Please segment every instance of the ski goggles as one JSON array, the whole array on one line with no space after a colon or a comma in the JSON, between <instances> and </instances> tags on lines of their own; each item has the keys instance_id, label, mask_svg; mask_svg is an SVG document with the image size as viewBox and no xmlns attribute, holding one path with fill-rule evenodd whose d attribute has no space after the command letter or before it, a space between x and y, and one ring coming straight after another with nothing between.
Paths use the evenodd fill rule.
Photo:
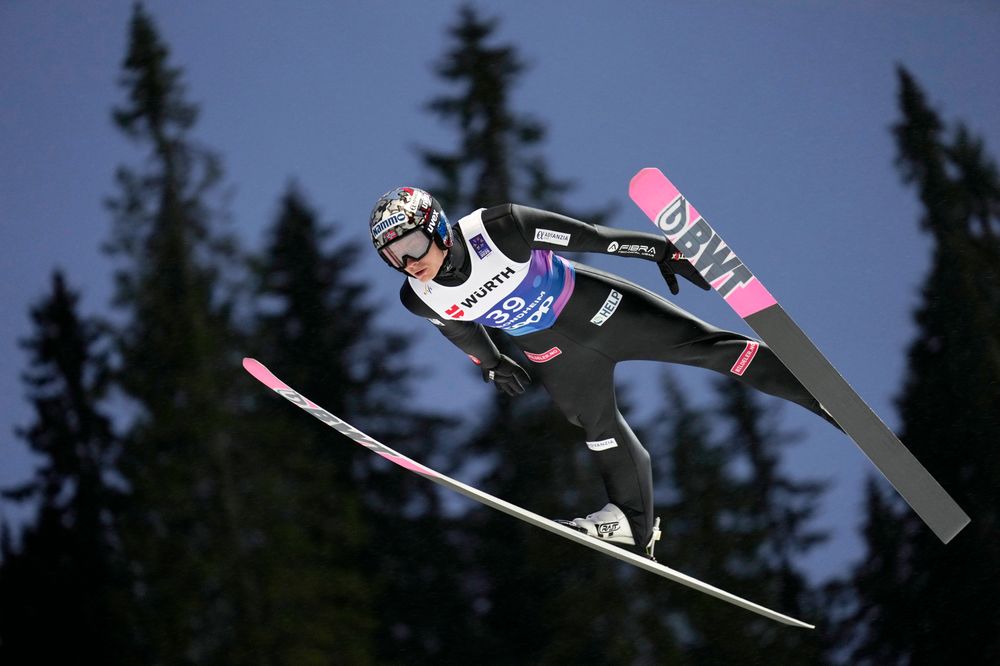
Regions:
<instances>
[{"instance_id":1,"label":"ski goggles","mask_svg":"<svg viewBox=\"0 0 1000 666\"><path fill-rule=\"evenodd\" d=\"M433 240L420 229L414 229L404 235L391 241L380 249L380 253L384 260L392 267L398 270L404 270L407 257L416 262L423 258L429 251Z\"/></svg>"}]
</instances>

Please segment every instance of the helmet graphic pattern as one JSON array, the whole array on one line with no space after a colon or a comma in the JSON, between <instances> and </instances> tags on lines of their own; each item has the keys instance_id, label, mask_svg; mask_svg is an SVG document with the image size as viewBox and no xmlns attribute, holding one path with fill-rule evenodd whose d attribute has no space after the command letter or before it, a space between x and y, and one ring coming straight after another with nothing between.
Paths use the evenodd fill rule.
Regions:
<instances>
[{"instance_id":1,"label":"helmet graphic pattern","mask_svg":"<svg viewBox=\"0 0 1000 666\"><path fill-rule=\"evenodd\" d=\"M427 192L417 188L401 187L387 192L380 197L371 211L370 220L370 228L374 247L379 250L391 241L415 229L419 229L443 248L450 247L452 242L451 230L440 204Z\"/></svg>"}]
</instances>

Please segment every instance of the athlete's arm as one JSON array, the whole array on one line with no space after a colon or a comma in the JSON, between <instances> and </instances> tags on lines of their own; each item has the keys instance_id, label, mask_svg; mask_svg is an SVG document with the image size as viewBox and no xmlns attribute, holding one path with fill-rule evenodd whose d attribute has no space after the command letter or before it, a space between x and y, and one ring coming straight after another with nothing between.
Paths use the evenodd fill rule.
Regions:
<instances>
[{"instance_id":1,"label":"athlete's arm","mask_svg":"<svg viewBox=\"0 0 1000 666\"><path fill-rule=\"evenodd\" d=\"M441 317L436 313L414 293L408 282L404 282L400 291L400 300L409 311L428 320L452 343L484 368L496 368L501 360L501 355L482 325L471 322L458 321Z\"/></svg>"},{"instance_id":2,"label":"athlete's arm","mask_svg":"<svg viewBox=\"0 0 1000 666\"><path fill-rule=\"evenodd\" d=\"M513 231L529 249L546 249L554 251L589 252L641 258L659 262L666 257L670 244L663 236L644 232L625 230L588 223L552 212L515 204L506 204L483 211L483 220L489 227L491 236L497 237L494 227L499 227L501 238L508 239ZM507 252L507 246L502 246L503 251Z\"/></svg>"},{"instance_id":3,"label":"athlete's arm","mask_svg":"<svg viewBox=\"0 0 1000 666\"><path fill-rule=\"evenodd\" d=\"M712 288L702 276L668 240L660 235L590 224L560 214L515 204L506 204L488 209L483 212L484 223L490 225L490 236L504 240L501 249L509 256L518 260L526 261L531 249L546 249L556 251L592 252L642 258L655 261L671 292L676 295L679 290L676 275L680 275L704 290Z\"/></svg>"}]
</instances>

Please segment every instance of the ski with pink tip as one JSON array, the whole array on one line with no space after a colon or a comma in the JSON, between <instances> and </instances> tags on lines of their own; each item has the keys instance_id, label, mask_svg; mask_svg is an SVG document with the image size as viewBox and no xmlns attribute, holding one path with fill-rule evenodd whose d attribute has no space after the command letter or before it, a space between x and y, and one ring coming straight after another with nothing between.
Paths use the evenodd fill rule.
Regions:
<instances>
[{"instance_id":1,"label":"ski with pink tip","mask_svg":"<svg viewBox=\"0 0 1000 666\"><path fill-rule=\"evenodd\" d=\"M820 403L942 542L947 543L970 521L969 517L875 413L857 394L782 308L759 280L724 242L716 232L658 168L643 168L632 178L629 189L630 197L658 228L686 257L733 309L753 329L803 385Z\"/></svg>"},{"instance_id":2,"label":"ski with pink tip","mask_svg":"<svg viewBox=\"0 0 1000 666\"><path fill-rule=\"evenodd\" d=\"M242 364L250 374L270 389L362 446L403 468L480 503L587 547L598 551L644 570L778 622L795 627L812 629L814 626L739 597L665 566L655 561L589 536L437 472L388 447L317 405L288 386L257 360L245 357Z\"/></svg>"}]
</instances>

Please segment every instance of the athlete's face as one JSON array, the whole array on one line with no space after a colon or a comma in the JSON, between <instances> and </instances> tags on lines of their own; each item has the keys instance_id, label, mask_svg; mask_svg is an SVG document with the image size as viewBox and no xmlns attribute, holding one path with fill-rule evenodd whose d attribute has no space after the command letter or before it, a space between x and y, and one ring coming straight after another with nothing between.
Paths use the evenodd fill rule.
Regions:
<instances>
[{"instance_id":1,"label":"athlete's face","mask_svg":"<svg viewBox=\"0 0 1000 666\"><path fill-rule=\"evenodd\" d=\"M405 271L410 275L422 282L428 282L436 276L440 269L446 256L446 252L438 247L437 244L432 242L429 251L419 260L406 259Z\"/></svg>"}]
</instances>

